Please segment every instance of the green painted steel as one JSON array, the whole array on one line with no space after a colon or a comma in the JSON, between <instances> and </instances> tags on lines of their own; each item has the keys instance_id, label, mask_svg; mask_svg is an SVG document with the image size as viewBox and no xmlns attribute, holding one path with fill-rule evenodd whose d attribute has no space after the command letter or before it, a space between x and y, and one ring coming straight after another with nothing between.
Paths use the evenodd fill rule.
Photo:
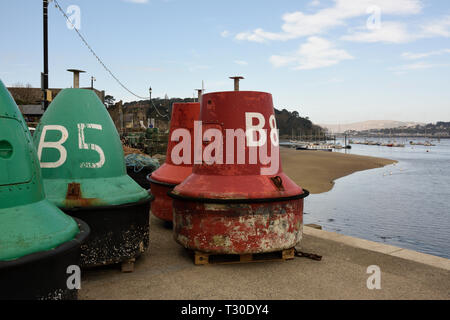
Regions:
<instances>
[{"instance_id":1,"label":"green painted steel","mask_svg":"<svg viewBox=\"0 0 450 320\"><path fill-rule=\"evenodd\" d=\"M7 261L16 259L32 253L50 250L65 242L72 240L79 232L77 223L70 217L66 215L45 198L40 169L37 157L28 128L17 106L0 79L0 261Z\"/></svg>"},{"instance_id":2,"label":"green painted steel","mask_svg":"<svg viewBox=\"0 0 450 320\"><path fill-rule=\"evenodd\" d=\"M109 114L97 95L92 90L82 89L65 89L59 93L50 105L41 120L34 135L34 142L37 149L41 165L47 197L60 208L89 207L117 205L131 203L150 198L149 194L127 175L125 166L123 150L119 135Z\"/></svg>"}]
</instances>

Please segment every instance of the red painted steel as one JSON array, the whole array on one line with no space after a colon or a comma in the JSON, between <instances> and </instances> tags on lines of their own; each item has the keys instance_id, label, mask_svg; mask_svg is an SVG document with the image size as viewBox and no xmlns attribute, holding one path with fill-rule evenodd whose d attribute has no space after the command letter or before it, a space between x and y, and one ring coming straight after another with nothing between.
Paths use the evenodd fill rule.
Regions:
<instances>
[{"instance_id":1,"label":"red painted steel","mask_svg":"<svg viewBox=\"0 0 450 320\"><path fill-rule=\"evenodd\" d=\"M228 254L240 254L276 251L290 248L296 245L302 237L303 199L308 193L298 186L282 172L277 135L270 130L275 129L273 104L271 94L262 92L234 91L203 94L200 116L203 132L214 127L223 133L223 163L208 164L204 161L194 165L192 174L176 187L171 194L173 198L174 232L174 239L186 248L206 252ZM240 145L234 139L234 146L228 146L227 129L240 129L245 132L249 124L249 114L263 116L265 124L263 128L267 130L267 140L262 146L267 148L268 158L279 163L278 169L268 175L260 170L270 168L270 163L264 165L260 156L256 162L250 163L250 155L252 151L260 152L261 147L249 147L247 139L243 148L246 162L239 164L238 159ZM208 145L214 143L214 139L204 139L202 144L205 152ZM258 125L254 118L249 125ZM212 156L220 155L219 151Z\"/></svg>"},{"instance_id":2,"label":"red painted steel","mask_svg":"<svg viewBox=\"0 0 450 320\"><path fill-rule=\"evenodd\" d=\"M174 199L173 203L174 213L174 234L175 240L186 248L198 251L222 254L239 254L268 252L289 249L299 243L302 237L303 217L303 199L261 203L237 204L226 204L204 203Z\"/></svg>"},{"instance_id":3,"label":"red painted steel","mask_svg":"<svg viewBox=\"0 0 450 320\"><path fill-rule=\"evenodd\" d=\"M172 200L166 193L170 191L178 184L185 180L192 172L193 156L193 143L191 146L191 159L190 164L184 163L177 165L173 163L171 154L173 149L179 142L175 141L171 141L172 134L177 129L187 129L193 138L194 132L194 121L198 120L200 109L200 103L175 103L173 104L168 146L167 150L165 163L158 169L149 176L152 194L156 197L152 204L151 212L157 217L166 221L172 221Z\"/></svg>"}]
</instances>

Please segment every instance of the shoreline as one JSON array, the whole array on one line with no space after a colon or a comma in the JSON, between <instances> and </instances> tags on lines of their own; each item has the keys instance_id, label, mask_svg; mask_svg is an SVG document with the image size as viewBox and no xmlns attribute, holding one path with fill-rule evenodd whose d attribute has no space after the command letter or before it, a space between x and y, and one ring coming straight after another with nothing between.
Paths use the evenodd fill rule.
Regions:
<instances>
[{"instance_id":1,"label":"shoreline","mask_svg":"<svg viewBox=\"0 0 450 320\"><path fill-rule=\"evenodd\" d=\"M320 262L302 258L281 262L251 263L224 265L195 266L189 252L173 240L171 229L166 228L161 220L150 216L150 246L136 262L134 273L122 274L117 265L83 270L82 287L79 293L79 300L102 299L151 299L155 300L174 299L191 299L195 300L210 299L266 299L270 300L285 299L387 299L448 299L450 260L448 259L394 246L304 226L303 239L297 247L304 251L321 255L323 258ZM312 193L321 193L332 189L335 179L360 171L386 166L398 162L388 159L346 154L315 151L300 151L292 149L280 148L284 172L302 187L309 188ZM367 287L368 267L376 264L382 271L382 285L380 290L371 290Z\"/></svg>"},{"instance_id":2,"label":"shoreline","mask_svg":"<svg viewBox=\"0 0 450 320\"><path fill-rule=\"evenodd\" d=\"M307 189L312 194L318 194L330 191L333 187L337 179L351 174L360 171L378 168L397 163L398 161L390 159L332 152L301 150L296 150L291 148L281 147L280 150L281 162L283 170L293 181L303 188Z\"/></svg>"}]
</instances>

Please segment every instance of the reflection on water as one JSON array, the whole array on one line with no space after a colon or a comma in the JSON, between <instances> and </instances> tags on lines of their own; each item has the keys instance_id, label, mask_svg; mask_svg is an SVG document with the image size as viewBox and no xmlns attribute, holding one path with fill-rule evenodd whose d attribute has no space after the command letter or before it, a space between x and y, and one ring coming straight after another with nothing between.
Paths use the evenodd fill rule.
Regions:
<instances>
[{"instance_id":1,"label":"reflection on water","mask_svg":"<svg viewBox=\"0 0 450 320\"><path fill-rule=\"evenodd\" d=\"M322 225L324 229L344 234L393 245L439 256L450 258L450 140L443 139L439 142L434 140L435 147L409 146L407 140L404 148L392 148L379 146L353 145L351 150L342 152L380 157L398 160L397 164L387 166L382 168L358 172L335 181L334 189L326 193L308 196L305 202L305 223L316 223Z\"/></svg>"}]
</instances>

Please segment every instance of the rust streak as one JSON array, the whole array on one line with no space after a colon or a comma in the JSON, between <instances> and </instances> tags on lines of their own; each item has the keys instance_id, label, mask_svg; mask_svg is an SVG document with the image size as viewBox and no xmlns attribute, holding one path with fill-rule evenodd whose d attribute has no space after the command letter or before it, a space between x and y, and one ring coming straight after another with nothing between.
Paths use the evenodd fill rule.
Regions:
<instances>
[{"instance_id":1,"label":"rust streak","mask_svg":"<svg viewBox=\"0 0 450 320\"><path fill-rule=\"evenodd\" d=\"M81 189L81 185L78 183L69 183L68 186L66 195L66 199L65 203L66 207L89 207L98 204L99 200L96 198L83 198Z\"/></svg>"},{"instance_id":2,"label":"rust streak","mask_svg":"<svg viewBox=\"0 0 450 320\"><path fill-rule=\"evenodd\" d=\"M283 182L280 176L275 176L270 178L273 183L278 190L281 191L285 191L285 189L283 185Z\"/></svg>"}]
</instances>

